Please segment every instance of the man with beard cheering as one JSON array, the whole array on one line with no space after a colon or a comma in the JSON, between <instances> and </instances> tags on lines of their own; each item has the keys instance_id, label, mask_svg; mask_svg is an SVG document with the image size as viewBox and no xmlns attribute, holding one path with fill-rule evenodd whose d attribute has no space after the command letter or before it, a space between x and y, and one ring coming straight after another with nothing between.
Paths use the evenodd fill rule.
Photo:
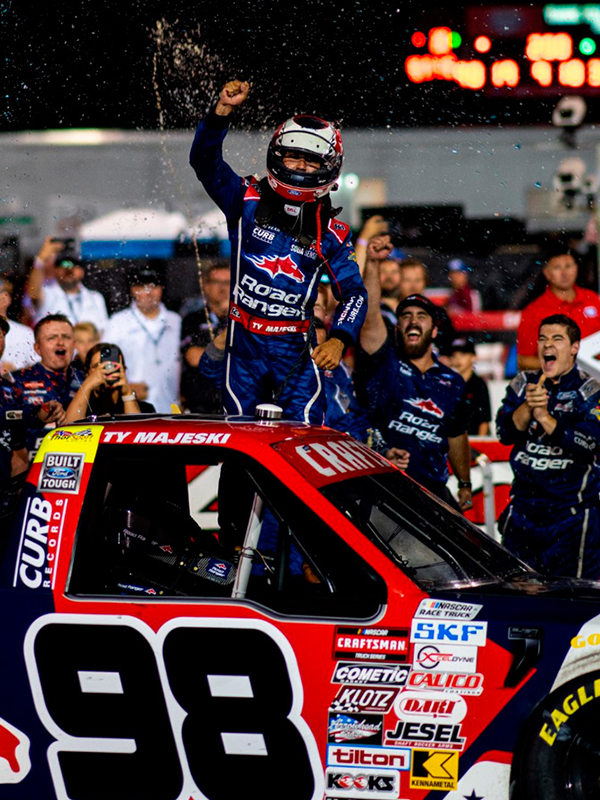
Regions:
<instances>
[{"instance_id":1,"label":"man with beard cheering","mask_svg":"<svg viewBox=\"0 0 600 800\"><path fill-rule=\"evenodd\" d=\"M364 278L368 294L368 312L359 337L363 353L361 359L372 424L381 432L384 441L379 448L387 458L436 495L455 507L456 503L446 485L448 477L448 459L458 480L458 505L462 511L472 506L470 475L470 451L466 432L468 415L465 397L465 383L459 375L439 362L432 350L432 342L436 334L437 307L423 295L413 294L404 298L397 307L398 322L394 333L389 333L381 314L379 266L390 254L391 244L388 236L376 236L369 242Z\"/></svg>"}]
</instances>

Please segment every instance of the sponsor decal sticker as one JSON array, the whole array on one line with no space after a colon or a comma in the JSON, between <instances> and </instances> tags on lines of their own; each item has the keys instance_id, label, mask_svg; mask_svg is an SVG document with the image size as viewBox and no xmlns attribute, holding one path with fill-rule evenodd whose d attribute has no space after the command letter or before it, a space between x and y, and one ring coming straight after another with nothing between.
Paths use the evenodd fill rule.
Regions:
<instances>
[{"instance_id":1,"label":"sponsor decal sticker","mask_svg":"<svg viewBox=\"0 0 600 800\"><path fill-rule=\"evenodd\" d=\"M43 461L38 481L38 489L42 492L52 492L64 494L78 494L85 461L85 453L64 453L45 452Z\"/></svg>"},{"instance_id":2,"label":"sponsor decal sticker","mask_svg":"<svg viewBox=\"0 0 600 800\"><path fill-rule=\"evenodd\" d=\"M138 444L223 444L227 442L231 435L230 433L184 432L180 432L172 434L165 431L140 431L136 433L131 431L121 432L108 430L104 432L103 442L121 443L125 442Z\"/></svg>"},{"instance_id":3,"label":"sponsor decal sticker","mask_svg":"<svg viewBox=\"0 0 600 800\"><path fill-rule=\"evenodd\" d=\"M343 745L327 745L327 766L347 767L390 768L401 770L409 770L411 761L411 750L404 748L364 747L359 747Z\"/></svg>"},{"instance_id":4,"label":"sponsor decal sticker","mask_svg":"<svg viewBox=\"0 0 600 800\"><path fill-rule=\"evenodd\" d=\"M477 657L478 649L474 646L447 646L436 644L424 644L415 646L413 654L413 666L417 669L436 671L464 673L465 672L476 672L477 666Z\"/></svg>"},{"instance_id":5,"label":"sponsor decal sticker","mask_svg":"<svg viewBox=\"0 0 600 800\"><path fill-rule=\"evenodd\" d=\"M455 724L428 722L416 722L399 720L394 730L385 730L384 745L412 747L429 743L433 745L438 749L463 750L466 739L461 736L461 724Z\"/></svg>"},{"instance_id":6,"label":"sponsor decal sticker","mask_svg":"<svg viewBox=\"0 0 600 800\"><path fill-rule=\"evenodd\" d=\"M56 574L54 568L54 564L60 545L68 500L61 498L56 499L55 504L38 495L28 499L23 522L13 581L13 585L33 590L53 588Z\"/></svg>"},{"instance_id":7,"label":"sponsor decal sticker","mask_svg":"<svg viewBox=\"0 0 600 800\"><path fill-rule=\"evenodd\" d=\"M450 722L455 723L461 722L465 718L467 711L467 704L463 697L457 694L449 692L439 692L433 691L429 692L403 691L398 695L394 704L394 711L399 718L405 720Z\"/></svg>"},{"instance_id":8,"label":"sponsor decal sticker","mask_svg":"<svg viewBox=\"0 0 600 800\"><path fill-rule=\"evenodd\" d=\"M583 682L568 695L566 696L561 705L553 709L548 715L549 719L542 726L539 732L539 736L548 746L553 746L563 724L564 724L585 705L600 696L600 678L593 681Z\"/></svg>"},{"instance_id":9,"label":"sponsor decal sticker","mask_svg":"<svg viewBox=\"0 0 600 800\"><path fill-rule=\"evenodd\" d=\"M410 775L410 787L416 789L456 791L458 782L459 760L459 753L434 750L424 750L414 749L413 754L413 760Z\"/></svg>"},{"instance_id":10,"label":"sponsor decal sticker","mask_svg":"<svg viewBox=\"0 0 600 800\"><path fill-rule=\"evenodd\" d=\"M21 782L27 775L31 769L30 752L30 740L27 735L4 719L0 718L0 784L15 784Z\"/></svg>"},{"instance_id":11,"label":"sponsor decal sticker","mask_svg":"<svg viewBox=\"0 0 600 800\"><path fill-rule=\"evenodd\" d=\"M434 617L438 618L464 620L470 620L474 619L482 608L482 605L442 600L438 600L429 598L421 601L415 614L415 618L430 618Z\"/></svg>"},{"instance_id":12,"label":"sponsor decal sticker","mask_svg":"<svg viewBox=\"0 0 600 800\"><path fill-rule=\"evenodd\" d=\"M428 413L438 418L443 418L444 414L443 410L430 398L408 399L406 397L403 401L423 412Z\"/></svg>"},{"instance_id":13,"label":"sponsor decal sticker","mask_svg":"<svg viewBox=\"0 0 600 800\"><path fill-rule=\"evenodd\" d=\"M487 622L451 622L444 620L420 621L413 621L410 642L432 642L446 644L483 646L486 644Z\"/></svg>"},{"instance_id":14,"label":"sponsor decal sticker","mask_svg":"<svg viewBox=\"0 0 600 800\"><path fill-rule=\"evenodd\" d=\"M333 713L329 715L328 730L328 743L360 742L369 745L381 745L383 733L383 719L382 715L348 714Z\"/></svg>"},{"instance_id":15,"label":"sponsor decal sticker","mask_svg":"<svg viewBox=\"0 0 600 800\"><path fill-rule=\"evenodd\" d=\"M358 664L354 662L337 662L330 682L355 685L370 685L374 684L391 685L402 687L406 685L411 668L407 665L388 664L384 663L375 665L367 664Z\"/></svg>"},{"instance_id":16,"label":"sponsor decal sticker","mask_svg":"<svg viewBox=\"0 0 600 800\"><path fill-rule=\"evenodd\" d=\"M335 632L333 654L336 659L349 658L388 661L407 662L409 649L408 638L409 633L408 629L360 628L337 627Z\"/></svg>"},{"instance_id":17,"label":"sponsor decal sticker","mask_svg":"<svg viewBox=\"0 0 600 800\"><path fill-rule=\"evenodd\" d=\"M411 688L420 689L427 689L451 691L463 695L481 695L483 691L483 674L479 673L469 674L463 673L439 672L433 671L429 672L413 670L409 676L407 685Z\"/></svg>"},{"instance_id":18,"label":"sponsor decal sticker","mask_svg":"<svg viewBox=\"0 0 600 800\"><path fill-rule=\"evenodd\" d=\"M369 713L380 713L385 714L389 712L399 691L397 688L343 686L338 692L330 707L331 711L356 713L360 712Z\"/></svg>"},{"instance_id":19,"label":"sponsor decal sticker","mask_svg":"<svg viewBox=\"0 0 600 800\"><path fill-rule=\"evenodd\" d=\"M577 649L589 646L600 646L600 632L596 632L590 634L585 637L581 635L574 636L571 642L571 647Z\"/></svg>"},{"instance_id":20,"label":"sponsor decal sticker","mask_svg":"<svg viewBox=\"0 0 600 800\"><path fill-rule=\"evenodd\" d=\"M348 768L342 770L338 768L328 768L326 772L326 797L335 798L361 798L366 797L375 800L386 800L386 798L395 798L399 797L400 779L399 771L381 770L373 771Z\"/></svg>"}]
</instances>

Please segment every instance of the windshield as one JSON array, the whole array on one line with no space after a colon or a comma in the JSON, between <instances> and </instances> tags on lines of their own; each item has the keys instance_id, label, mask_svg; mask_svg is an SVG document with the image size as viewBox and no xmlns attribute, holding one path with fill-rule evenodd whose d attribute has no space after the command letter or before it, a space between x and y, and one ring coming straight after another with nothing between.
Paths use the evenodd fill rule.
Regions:
<instances>
[{"instance_id":1,"label":"windshield","mask_svg":"<svg viewBox=\"0 0 600 800\"><path fill-rule=\"evenodd\" d=\"M321 492L413 580L425 591L501 581L509 577L535 577L534 573L511 554L465 518L417 486L415 482L398 472L357 477L323 487Z\"/></svg>"}]
</instances>

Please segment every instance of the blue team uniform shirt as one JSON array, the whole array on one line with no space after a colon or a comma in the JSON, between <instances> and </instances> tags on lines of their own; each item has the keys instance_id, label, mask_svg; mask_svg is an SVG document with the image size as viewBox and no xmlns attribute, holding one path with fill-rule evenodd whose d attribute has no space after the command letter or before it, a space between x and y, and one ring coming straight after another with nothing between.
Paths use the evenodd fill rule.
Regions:
<instances>
[{"instance_id":1,"label":"blue team uniform shirt","mask_svg":"<svg viewBox=\"0 0 600 800\"><path fill-rule=\"evenodd\" d=\"M227 131L225 119L212 114L198 126L190 155L190 164L209 195L226 216L232 249L232 303L244 312L255 317L273 321L303 322L309 319L317 296L320 278L325 270L330 278L333 295L339 302L330 331L348 344L356 340L367 311L367 294L357 265L349 225L332 218L322 231L321 251L326 263L320 257L314 243L304 246L292 235L271 224L258 225L254 219L261 196L261 187L255 178L240 178L223 159L222 147Z\"/></svg>"},{"instance_id":2,"label":"blue team uniform shirt","mask_svg":"<svg viewBox=\"0 0 600 800\"><path fill-rule=\"evenodd\" d=\"M600 441L600 382L582 370L576 365L555 383L547 380L544 385L549 394L548 411L558 422L553 434L547 434L536 420L532 420L524 432L517 430L512 419L513 412L524 403L527 383L539 383L542 370L521 371L509 385L496 419L498 437L503 444L513 445L510 461L514 476L511 492L511 505L523 508L532 519L546 519L568 509L597 504L600 487L599 445Z\"/></svg>"},{"instance_id":3,"label":"blue team uniform shirt","mask_svg":"<svg viewBox=\"0 0 600 800\"><path fill-rule=\"evenodd\" d=\"M35 415L42 404L52 400L57 400L66 409L84 380L84 373L70 366L66 373L59 373L47 369L39 362L31 366L11 373L16 388L20 391L24 406L29 409L26 422L26 445L31 455L37 451L43 437L48 430L40 420Z\"/></svg>"},{"instance_id":4,"label":"blue team uniform shirt","mask_svg":"<svg viewBox=\"0 0 600 800\"><path fill-rule=\"evenodd\" d=\"M24 409L21 392L15 385L3 376L0 380L0 484L9 479L11 475L11 466L12 452L25 447Z\"/></svg>"},{"instance_id":5,"label":"blue team uniform shirt","mask_svg":"<svg viewBox=\"0 0 600 800\"><path fill-rule=\"evenodd\" d=\"M448 440L466 432L468 414L465 395L465 382L457 373L441 364L435 357L433 366L423 373L409 361L402 358L395 345L392 337L389 333L386 341L378 351L371 355L361 354L366 372L365 377L370 419L373 427L379 430L383 440L377 447L382 453L393 447L407 450L411 455L406 473L425 486L446 484L449 473L447 460L449 447Z\"/></svg>"}]
</instances>

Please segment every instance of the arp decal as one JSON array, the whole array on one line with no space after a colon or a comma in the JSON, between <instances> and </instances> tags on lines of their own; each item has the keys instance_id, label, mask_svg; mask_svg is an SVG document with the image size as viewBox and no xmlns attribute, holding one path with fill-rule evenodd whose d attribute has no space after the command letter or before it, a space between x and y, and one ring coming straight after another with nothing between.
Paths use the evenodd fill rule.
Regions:
<instances>
[{"instance_id":1,"label":"arp decal","mask_svg":"<svg viewBox=\"0 0 600 800\"><path fill-rule=\"evenodd\" d=\"M23 521L13 581L13 585L33 590L53 588L55 577L55 563L60 544L69 499L57 498L53 503L38 496L28 498Z\"/></svg>"},{"instance_id":2,"label":"arp decal","mask_svg":"<svg viewBox=\"0 0 600 800\"><path fill-rule=\"evenodd\" d=\"M465 717L467 712L467 704L463 697L455 693L449 692L429 692L403 691L398 695L394 704L394 711L399 718L404 720L425 721L433 721L457 723L462 721Z\"/></svg>"},{"instance_id":3,"label":"arp decal","mask_svg":"<svg viewBox=\"0 0 600 800\"><path fill-rule=\"evenodd\" d=\"M471 620L475 618L483 606L475 604L466 603L455 601L439 600L428 598L421 601L415 614L415 618L437 618L463 620Z\"/></svg>"},{"instance_id":4,"label":"arp decal","mask_svg":"<svg viewBox=\"0 0 600 800\"><path fill-rule=\"evenodd\" d=\"M127 800L133 796L164 800L201 795L210 800L229 800L233 796L244 796L249 785L260 786L261 798L280 799L282 785L286 785L286 796L300 800L320 800L324 792L323 772L312 732L302 717L303 691L295 657L288 640L273 626L265 622L236 619L173 619L155 633L149 626L132 617L56 614L38 618L27 632L24 649L27 668L37 713L54 741L48 749L48 761L58 800L110 797L114 800ZM294 763L294 781L289 781L289 758Z\"/></svg>"},{"instance_id":5,"label":"arp decal","mask_svg":"<svg viewBox=\"0 0 600 800\"><path fill-rule=\"evenodd\" d=\"M413 652L413 664L416 669L451 672L475 672L477 668L477 660L478 648L473 646L450 646L438 644L415 645Z\"/></svg>"},{"instance_id":6,"label":"arp decal","mask_svg":"<svg viewBox=\"0 0 600 800\"><path fill-rule=\"evenodd\" d=\"M385 714L389 712L400 689L380 687L365 687L343 686L338 692L330 707L331 711L362 713L380 713Z\"/></svg>"},{"instance_id":7,"label":"arp decal","mask_svg":"<svg viewBox=\"0 0 600 800\"><path fill-rule=\"evenodd\" d=\"M64 494L78 494L85 461L85 453L63 453L45 452L38 482L38 489L42 492L50 492Z\"/></svg>"},{"instance_id":8,"label":"arp decal","mask_svg":"<svg viewBox=\"0 0 600 800\"><path fill-rule=\"evenodd\" d=\"M399 770L409 770L411 761L411 750L404 748L366 747L362 746L328 745L327 750L327 765L340 767L383 768L391 768Z\"/></svg>"},{"instance_id":9,"label":"arp decal","mask_svg":"<svg viewBox=\"0 0 600 800\"><path fill-rule=\"evenodd\" d=\"M395 770L371 770L328 768L326 772L326 797L337 798L372 798L372 800L391 800L398 797L400 782L400 773Z\"/></svg>"},{"instance_id":10,"label":"arp decal","mask_svg":"<svg viewBox=\"0 0 600 800\"><path fill-rule=\"evenodd\" d=\"M461 724L456 724L421 722L416 722L399 720L394 730L385 730L384 744L393 746L414 747L428 743L439 749L463 750L466 740L461 735Z\"/></svg>"},{"instance_id":11,"label":"arp decal","mask_svg":"<svg viewBox=\"0 0 600 800\"><path fill-rule=\"evenodd\" d=\"M463 695L480 695L483 691L483 687L484 677L482 673L467 674L463 673L439 672L427 672L414 670L410 673L407 685L411 688L420 689L429 689L456 692Z\"/></svg>"},{"instance_id":12,"label":"arp decal","mask_svg":"<svg viewBox=\"0 0 600 800\"><path fill-rule=\"evenodd\" d=\"M30 740L26 735L4 719L0 718L0 785L20 783L28 774L31 768L30 752Z\"/></svg>"},{"instance_id":13,"label":"arp decal","mask_svg":"<svg viewBox=\"0 0 600 800\"><path fill-rule=\"evenodd\" d=\"M414 749L413 754L413 760L410 775L410 787L416 789L441 790L456 790L458 784L459 756L458 752L452 752L432 750L424 750Z\"/></svg>"},{"instance_id":14,"label":"arp decal","mask_svg":"<svg viewBox=\"0 0 600 800\"><path fill-rule=\"evenodd\" d=\"M328 726L328 743L347 743L373 745L381 745L383 734L383 715L378 715L329 713Z\"/></svg>"},{"instance_id":15,"label":"arp decal","mask_svg":"<svg viewBox=\"0 0 600 800\"><path fill-rule=\"evenodd\" d=\"M487 622L450 622L446 620L433 620L429 621L413 621L410 642L428 642L446 644L483 646L486 644Z\"/></svg>"},{"instance_id":16,"label":"arp decal","mask_svg":"<svg viewBox=\"0 0 600 800\"><path fill-rule=\"evenodd\" d=\"M354 685L371 685L375 684L390 685L401 687L406 685L410 669L409 665L381 664L374 665L352 662L337 662L330 682Z\"/></svg>"},{"instance_id":17,"label":"arp decal","mask_svg":"<svg viewBox=\"0 0 600 800\"><path fill-rule=\"evenodd\" d=\"M351 628L347 627L337 627L335 631L333 654L335 659L346 658L403 662L408 661L408 629Z\"/></svg>"}]
</instances>

